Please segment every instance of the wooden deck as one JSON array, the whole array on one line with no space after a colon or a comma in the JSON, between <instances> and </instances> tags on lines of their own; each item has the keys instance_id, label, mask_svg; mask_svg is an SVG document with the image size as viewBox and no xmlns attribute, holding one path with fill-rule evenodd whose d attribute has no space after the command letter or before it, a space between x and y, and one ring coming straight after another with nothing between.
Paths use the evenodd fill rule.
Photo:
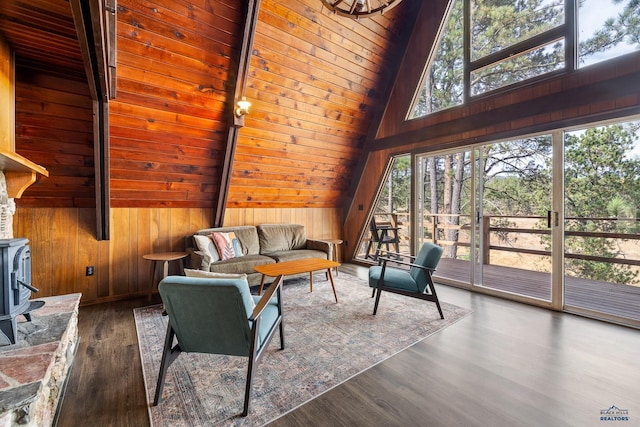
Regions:
<instances>
[{"instance_id":1,"label":"wooden deck","mask_svg":"<svg viewBox=\"0 0 640 427\"><path fill-rule=\"evenodd\" d=\"M608 315L636 321L640 321L640 287L624 285L565 276L565 305L603 313ZM551 300L551 277L550 273L537 272L518 268L489 265L484 265L484 286L490 288L523 295L534 298L545 300ZM435 278L444 278L466 283L470 282L471 263L467 261L442 258L439 264Z\"/></svg>"}]
</instances>

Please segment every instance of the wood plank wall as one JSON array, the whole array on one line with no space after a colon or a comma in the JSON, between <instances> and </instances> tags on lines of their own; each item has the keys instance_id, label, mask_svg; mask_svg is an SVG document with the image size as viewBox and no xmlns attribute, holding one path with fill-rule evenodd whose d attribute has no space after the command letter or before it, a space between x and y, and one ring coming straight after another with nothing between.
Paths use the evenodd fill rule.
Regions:
<instances>
[{"instance_id":1,"label":"wood plank wall","mask_svg":"<svg viewBox=\"0 0 640 427\"><path fill-rule=\"evenodd\" d=\"M4 151L11 151L15 150L15 115L13 115L15 99L15 68L12 49L0 33L0 113L0 143L0 148Z\"/></svg>"},{"instance_id":2,"label":"wood plank wall","mask_svg":"<svg viewBox=\"0 0 640 427\"><path fill-rule=\"evenodd\" d=\"M87 84L65 78L57 77L20 67L16 68L16 152L37 164L44 166L50 173L49 177L38 177L38 181L27 189L21 198L16 200L17 207L95 207L95 179L93 141L93 117L92 104Z\"/></svg>"},{"instance_id":3,"label":"wood plank wall","mask_svg":"<svg viewBox=\"0 0 640 427\"><path fill-rule=\"evenodd\" d=\"M331 13L318 0L302 0L291 2L262 0L257 25L246 96L252 105L240 132L235 155L227 207L334 207L343 205L353 170L363 151L365 142L400 56L403 37L408 37L406 24L413 2L402 5L383 15L357 22Z\"/></svg>"},{"instance_id":4,"label":"wood plank wall","mask_svg":"<svg viewBox=\"0 0 640 427\"><path fill-rule=\"evenodd\" d=\"M184 251L184 237L194 230L210 225L211 209L203 208L120 208L111 210L112 240L97 241L95 237L95 208L19 208L14 217L14 236L29 238L32 256L32 282L40 291L36 296L41 297L81 291L83 304L126 298L147 293L150 281L150 263L141 257L147 253L163 251ZM94 276L85 276L85 266L95 266ZM178 273L176 266L172 266L170 273Z\"/></svg>"},{"instance_id":5,"label":"wood plank wall","mask_svg":"<svg viewBox=\"0 0 640 427\"><path fill-rule=\"evenodd\" d=\"M18 74L17 127L17 151L47 168L52 175L30 187L19 201L14 223L15 237L27 237L32 244L34 284L41 288L40 297L82 291L84 304L127 298L147 292L149 280L149 262L142 259L143 253L183 249L183 237L200 228L209 227L216 203L231 103L227 86L242 36L242 1L118 0L117 99L110 103L111 240L95 241L95 210L91 103L86 83L78 83L77 72L70 79L39 66L35 57L23 62ZM330 14L317 0L282 2L263 0L246 95L253 105L240 136L224 225L293 222L305 225L308 238L342 238L343 204L354 168L377 116L407 34L406 22L419 2L409 1L387 14L358 22ZM94 265L95 276L85 276L85 266Z\"/></svg>"},{"instance_id":6,"label":"wood plank wall","mask_svg":"<svg viewBox=\"0 0 640 427\"><path fill-rule=\"evenodd\" d=\"M37 297L79 292L83 294L81 304L88 304L128 298L147 294L150 282L150 262L141 258L145 253L184 250L184 237L199 229L210 227L214 211L208 208L111 208L112 235L110 240L99 241L95 240L95 208L19 208L14 217L14 236L29 238L32 256L32 282L39 290ZM256 225L262 223L299 223L305 225L307 237L317 239L339 237L341 232L342 212L338 209L286 209L229 209L225 221L225 225ZM94 276L85 276L86 266L95 266ZM170 274L178 274L176 263L171 263Z\"/></svg>"},{"instance_id":7,"label":"wood plank wall","mask_svg":"<svg viewBox=\"0 0 640 427\"><path fill-rule=\"evenodd\" d=\"M216 201L231 109L228 98L226 82L233 79L229 71L237 57L242 35L242 3L234 0L215 1L153 0L146 1L118 0L117 29L117 98L110 106L111 158L111 207L213 207Z\"/></svg>"}]
</instances>

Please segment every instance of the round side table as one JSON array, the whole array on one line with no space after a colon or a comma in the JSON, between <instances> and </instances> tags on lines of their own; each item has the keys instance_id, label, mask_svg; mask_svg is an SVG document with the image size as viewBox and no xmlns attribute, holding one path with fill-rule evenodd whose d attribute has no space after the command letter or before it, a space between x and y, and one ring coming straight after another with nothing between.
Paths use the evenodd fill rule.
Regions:
<instances>
[{"instance_id":1,"label":"round side table","mask_svg":"<svg viewBox=\"0 0 640 427\"><path fill-rule=\"evenodd\" d=\"M162 278L166 277L168 276L169 262L174 261L179 261L181 275L184 274L184 259L188 256L188 252L162 252L160 253L143 254L143 258L151 261L150 279L150 283L148 296L148 300L150 303L154 289L157 289L155 278L156 267L159 262L162 262L163 268Z\"/></svg>"},{"instance_id":2,"label":"round side table","mask_svg":"<svg viewBox=\"0 0 640 427\"><path fill-rule=\"evenodd\" d=\"M339 239L319 239L332 245L332 261L339 262L338 252L338 248L343 242L343 240ZM336 278L338 275L338 269L336 266L335 271Z\"/></svg>"}]
</instances>

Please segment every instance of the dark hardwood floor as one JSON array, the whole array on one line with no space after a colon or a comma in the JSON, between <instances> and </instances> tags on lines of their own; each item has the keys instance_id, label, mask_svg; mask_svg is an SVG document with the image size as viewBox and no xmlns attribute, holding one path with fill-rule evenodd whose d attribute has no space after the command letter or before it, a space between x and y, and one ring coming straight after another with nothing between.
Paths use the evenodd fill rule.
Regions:
<instances>
[{"instance_id":1,"label":"dark hardwood floor","mask_svg":"<svg viewBox=\"0 0 640 427\"><path fill-rule=\"evenodd\" d=\"M78 325L80 341L63 400L58 419L57 426L131 426L140 427L149 426L149 422L142 371L133 316L133 308L148 305L147 297L132 300L80 307Z\"/></svg>"},{"instance_id":2,"label":"dark hardwood floor","mask_svg":"<svg viewBox=\"0 0 640 427\"><path fill-rule=\"evenodd\" d=\"M640 370L638 366L640 331L573 315L556 312L442 285L438 287L441 300L474 309L473 313L451 326L370 369L274 421L271 426L493 426L600 426L611 425L640 426ZM57 425L149 426L132 309L147 304L144 299L93 306L81 307L79 321L80 343ZM600 411L614 406L628 411L629 422L605 422L600 420ZM340 271L366 276L366 268L345 264Z\"/></svg>"}]
</instances>

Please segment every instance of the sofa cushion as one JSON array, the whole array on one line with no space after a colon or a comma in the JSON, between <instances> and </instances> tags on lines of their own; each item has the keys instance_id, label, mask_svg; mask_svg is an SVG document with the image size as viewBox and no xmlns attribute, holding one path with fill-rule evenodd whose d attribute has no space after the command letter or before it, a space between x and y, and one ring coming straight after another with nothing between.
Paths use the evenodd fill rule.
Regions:
<instances>
[{"instance_id":1,"label":"sofa cushion","mask_svg":"<svg viewBox=\"0 0 640 427\"><path fill-rule=\"evenodd\" d=\"M232 273L236 274L253 272L255 266L269 264L277 262L274 259L267 256L259 255L245 255L247 256L233 258L219 261L210 265L210 271L222 273Z\"/></svg>"},{"instance_id":2,"label":"sofa cushion","mask_svg":"<svg viewBox=\"0 0 640 427\"><path fill-rule=\"evenodd\" d=\"M312 258L316 258L327 259L327 253L322 251L307 249L299 249L301 250L296 250L273 252L268 254L268 256L279 262L291 261L296 260Z\"/></svg>"},{"instance_id":3,"label":"sofa cushion","mask_svg":"<svg viewBox=\"0 0 640 427\"><path fill-rule=\"evenodd\" d=\"M260 253L267 254L284 251L296 250L301 249L305 249L307 240L304 226L297 224L260 224L257 229L260 247Z\"/></svg>"},{"instance_id":4,"label":"sofa cushion","mask_svg":"<svg viewBox=\"0 0 640 427\"><path fill-rule=\"evenodd\" d=\"M224 227L203 229L193 233L196 235L203 235L207 236L214 232L221 232L228 233L233 232L238 240L243 257L245 255L259 254L260 250L259 241L256 226L233 226L231 227ZM240 253L235 255L240 256Z\"/></svg>"}]
</instances>

